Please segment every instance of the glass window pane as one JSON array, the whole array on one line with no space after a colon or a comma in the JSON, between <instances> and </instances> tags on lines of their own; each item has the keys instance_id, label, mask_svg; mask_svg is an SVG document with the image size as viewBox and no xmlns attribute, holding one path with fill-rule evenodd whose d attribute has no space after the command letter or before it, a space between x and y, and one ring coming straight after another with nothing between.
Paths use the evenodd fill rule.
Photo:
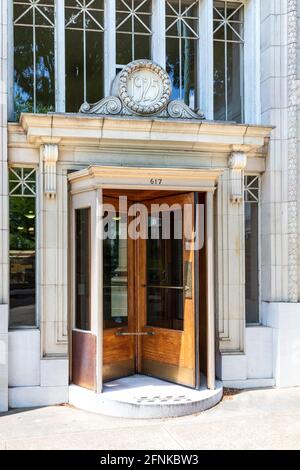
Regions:
<instances>
[{"instance_id":1,"label":"glass window pane","mask_svg":"<svg viewBox=\"0 0 300 470\"><path fill-rule=\"evenodd\" d=\"M83 209L79 209L75 211L75 228L76 232L75 237L76 244L75 248L76 270L75 295L76 299L75 308L75 328L83 330L90 330L91 327L90 322L90 208L85 208Z\"/></svg>"},{"instance_id":2,"label":"glass window pane","mask_svg":"<svg viewBox=\"0 0 300 470\"><path fill-rule=\"evenodd\" d=\"M66 58L66 110L69 112L78 112L80 107L84 101L84 65L83 36L80 31L70 30L65 30Z\"/></svg>"},{"instance_id":3,"label":"glass window pane","mask_svg":"<svg viewBox=\"0 0 300 470\"><path fill-rule=\"evenodd\" d=\"M14 107L16 119L18 119L21 112L33 112L34 71L33 60L33 33L32 28L15 28L14 33Z\"/></svg>"},{"instance_id":4,"label":"glass window pane","mask_svg":"<svg viewBox=\"0 0 300 470\"><path fill-rule=\"evenodd\" d=\"M15 169L15 173L10 172L10 178L20 179L18 181L10 181L10 186L15 185L16 191L10 196L9 201L10 239L10 311L9 326L12 328L23 326L35 326L36 322L36 285L35 281L36 271L36 261L35 257L36 243L36 209L35 205L36 201L35 196L32 192L26 197L24 191L26 179L23 169Z\"/></svg>"},{"instance_id":5,"label":"glass window pane","mask_svg":"<svg viewBox=\"0 0 300 470\"><path fill-rule=\"evenodd\" d=\"M238 2L220 1L214 1L214 112L216 120L227 120L231 121L242 122L243 118L243 78L242 74L243 70L243 54L244 36L243 13L243 3Z\"/></svg>"},{"instance_id":6,"label":"glass window pane","mask_svg":"<svg viewBox=\"0 0 300 470\"><path fill-rule=\"evenodd\" d=\"M151 51L152 29L151 23L152 19L152 0L139 1L133 0L128 0L124 1L116 1L116 64L125 66L133 60L151 58Z\"/></svg>"},{"instance_id":7,"label":"glass window pane","mask_svg":"<svg viewBox=\"0 0 300 470\"><path fill-rule=\"evenodd\" d=\"M126 12L118 12L117 10L116 16L117 14L116 19L117 31L120 32L126 32L131 33L132 31L133 26L132 25L132 16Z\"/></svg>"},{"instance_id":8,"label":"glass window pane","mask_svg":"<svg viewBox=\"0 0 300 470\"><path fill-rule=\"evenodd\" d=\"M21 1L14 1L14 10L13 8L14 20L14 93L15 119L18 119L21 112L37 112L46 113L55 109L54 73L55 64L54 51L55 12L54 9L54 0L44 0L43 2Z\"/></svg>"},{"instance_id":9,"label":"glass window pane","mask_svg":"<svg viewBox=\"0 0 300 470\"><path fill-rule=\"evenodd\" d=\"M181 211L161 214L157 217L153 216L149 217L147 248L147 325L152 326L179 330L183 330L183 244L182 239L177 237L175 227L179 227L176 223L182 216ZM163 216L170 217L170 237L164 237L163 232Z\"/></svg>"},{"instance_id":10,"label":"glass window pane","mask_svg":"<svg viewBox=\"0 0 300 470\"><path fill-rule=\"evenodd\" d=\"M241 122L242 116L242 92L241 85L242 87L241 72L241 54L240 54L242 46L237 43L228 43L227 50L227 91L228 95L227 114L227 120Z\"/></svg>"},{"instance_id":11,"label":"glass window pane","mask_svg":"<svg viewBox=\"0 0 300 470\"><path fill-rule=\"evenodd\" d=\"M103 41L103 34L96 32L88 31L86 34L86 56L87 84L87 98L86 98L89 103L93 103L98 101L100 97L104 95L104 76L103 78L104 63L103 50L104 52Z\"/></svg>"},{"instance_id":12,"label":"glass window pane","mask_svg":"<svg viewBox=\"0 0 300 470\"><path fill-rule=\"evenodd\" d=\"M103 242L103 257L104 261L103 266L104 285L103 289L104 295L103 303L104 313L104 328L122 327L128 325L128 282L127 239L120 238L120 222L117 216L111 219L104 228L104 232L110 234Z\"/></svg>"},{"instance_id":13,"label":"glass window pane","mask_svg":"<svg viewBox=\"0 0 300 470\"><path fill-rule=\"evenodd\" d=\"M19 251L15 252L11 250L10 254L10 307L9 326L10 328L35 326L36 322L35 314L36 310L35 276L35 253L27 250L23 252Z\"/></svg>"},{"instance_id":14,"label":"glass window pane","mask_svg":"<svg viewBox=\"0 0 300 470\"><path fill-rule=\"evenodd\" d=\"M85 102L93 103L99 101L104 95L104 0L91 0L88 2L84 2L77 0L68 0L65 4L65 40L66 44L65 49L66 73L66 112L78 112L82 104Z\"/></svg>"},{"instance_id":15,"label":"glass window pane","mask_svg":"<svg viewBox=\"0 0 300 470\"><path fill-rule=\"evenodd\" d=\"M259 242L258 237L259 231L258 227L259 213L259 208L257 203L245 202L245 267L246 265L245 274L246 274L245 278L246 284L245 288L246 302L246 323L259 323L259 289L258 266L258 250Z\"/></svg>"},{"instance_id":16,"label":"glass window pane","mask_svg":"<svg viewBox=\"0 0 300 470\"><path fill-rule=\"evenodd\" d=\"M37 28L36 33L36 99L37 105L36 112L40 113L44 113L55 110L55 68L54 45L54 30L49 28Z\"/></svg>"},{"instance_id":17,"label":"glass window pane","mask_svg":"<svg viewBox=\"0 0 300 470\"><path fill-rule=\"evenodd\" d=\"M215 42L214 47L214 115L216 120L226 120L226 92L225 79L226 81L225 72L225 46L224 42Z\"/></svg>"},{"instance_id":18,"label":"glass window pane","mask_svg":"<svg viewBox=\"0 0 300 470\"><path fill-rule=\"evenodd\" d=\"M119 33L121 34L117 34L116 42L117 52L116 59L116 63L120 65L125 65L129 63L133 60L132 51L132 36L130 35L123 34Z\"/></svg>"},{"instance_id":19,"label":"glass window pane","mask_svg":"<svg viewBox=\"0 0 300 470\"><path fill-rule=\"evenodd\" d=\"M140 59L151 56L151 36L145 35L135 35L134 39L135 41L135 60Z\"/></svg>"},{"instance_id":20,"label":"glass window pane","mask_svg":"<svg viewBox=\"0 0 300 470\"><path fill-rule=\"evenodd\" d=\"M189 105L192 109L196 109L195 96L195 41L188 39L183 39L182 42L182 81L181 79L182 87L183 99L185 103Z\"/></svg>"},{"instance_id":21,"label":"glass window pane","mask_svg":"<svg viewBox=\"0 0 300 470\"><path fill-rule=\"evenodd\" d=\"M166 67L171 79L173 86L173 92L172 99L181 99L192 108L196 108L196 94L195 90L197 63L197 49L199 37L198 31L199 15L199 1L189 2L182 0L166 0L166 50L167 60Z\"/></svg>"},{"instance_id":22,"label":"glass window pane","mask_svg":"<svg viewBox=\"0 0 300 470\"><path fill-rule=\"evenodd\" d=\"M173 86L171 99L180 99L182 90L180 88L181 83L180 82L180 66L179 55L180 57L179 40L176 38L166 38L167 59L166 70L170 77Z\"/></svg>"}]
</instances>

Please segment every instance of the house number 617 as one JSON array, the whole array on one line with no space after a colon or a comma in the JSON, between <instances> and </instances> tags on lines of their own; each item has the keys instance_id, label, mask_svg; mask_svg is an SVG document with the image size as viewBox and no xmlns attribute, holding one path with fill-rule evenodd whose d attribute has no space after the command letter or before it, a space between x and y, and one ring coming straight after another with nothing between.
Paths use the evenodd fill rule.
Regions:
<instances>
[{"instance_id":1,"label":"house number 617","mask_svg":"<svg viewBox=\"0 0 300 470\"><path fill-rule=\"evenodd\" d=\"M161 178L151 178L150 180L150 184L153 185L161 185L163 181Z\"/></svg>"}]
</instances>

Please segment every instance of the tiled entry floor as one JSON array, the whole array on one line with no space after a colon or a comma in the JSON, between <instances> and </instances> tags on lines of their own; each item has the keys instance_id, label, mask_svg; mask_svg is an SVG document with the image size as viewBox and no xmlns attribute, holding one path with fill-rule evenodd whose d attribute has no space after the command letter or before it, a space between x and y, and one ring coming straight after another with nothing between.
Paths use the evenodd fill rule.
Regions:
<instances>
[{"instance_id":1,"label":"tiled entry floor","mask_svg":"<svg viewBox=\"0 0 300 470\"><path fill-rule=\"evenodd\" d=\"M206 381L204 376L201 377L202 386L200 390L196 390L185 387L147 376L139 375L135 375L106 383L102 394L98 394L74 385L70 385L70 403L79 408L112 416L131 418L156 418L181 416L199 412L210 408L217 404L222 398L223 391L222 382L216 381L216 390L208 390L206 387Z\"/></svg>"}]
</instances>

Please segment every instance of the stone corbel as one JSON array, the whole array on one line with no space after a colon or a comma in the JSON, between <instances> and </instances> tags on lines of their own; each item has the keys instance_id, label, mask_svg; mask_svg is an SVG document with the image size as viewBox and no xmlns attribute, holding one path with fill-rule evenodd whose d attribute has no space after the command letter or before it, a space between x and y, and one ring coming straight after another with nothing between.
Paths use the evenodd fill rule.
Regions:
<instances>
[{"instance_id":1,"label":"stone corbel","mask_svg":"<svg viewBox=\"0 0 300 470\"><path fill-rule=\"evenodd\" d=\"M42 147L42 154L44 165L44 192L47 198L55 198L56 194L56 166L58 159L58 144L44 144Z\"/></svg>"},{"instance_id":2,"label":"stone corbel","mask_svg":"<svg viewBox=\"0 0 300 470\"><path fill-rule=\"evenodd\" d=\"M247 162L247 156L244 152L238 151L234 151L230 156L228 160L228 166L230 170L230 198L232 203L237 204L241 203L243 201L244 183L243 178L244 180L244 170L246 166Z\"/></svg>"}]
</instances>

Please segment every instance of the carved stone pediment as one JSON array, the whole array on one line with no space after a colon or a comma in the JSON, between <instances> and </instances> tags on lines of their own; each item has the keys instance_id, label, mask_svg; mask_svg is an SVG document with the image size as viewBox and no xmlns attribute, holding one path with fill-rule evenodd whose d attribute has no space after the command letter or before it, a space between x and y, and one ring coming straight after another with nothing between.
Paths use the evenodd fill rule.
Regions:
<instances>
[{"instance_id":1,"label":"carved stone pediment","mask_svg":"<svg viewBox=\"0 0 300 470\"><path fill-rule=\"evenodd\" d=\"M183 101L177 100L170 100L172 92L172 85L168 74L162 67L149 60L136 60L127 65L116 77L112 87L112 96L107 97L102 99L98 102L93 104L84 103L78 112L88 114L107 115L156 116L162 118L195 119L205 119L203 113L190 109Z\"/></svg>"}]
</instances>

